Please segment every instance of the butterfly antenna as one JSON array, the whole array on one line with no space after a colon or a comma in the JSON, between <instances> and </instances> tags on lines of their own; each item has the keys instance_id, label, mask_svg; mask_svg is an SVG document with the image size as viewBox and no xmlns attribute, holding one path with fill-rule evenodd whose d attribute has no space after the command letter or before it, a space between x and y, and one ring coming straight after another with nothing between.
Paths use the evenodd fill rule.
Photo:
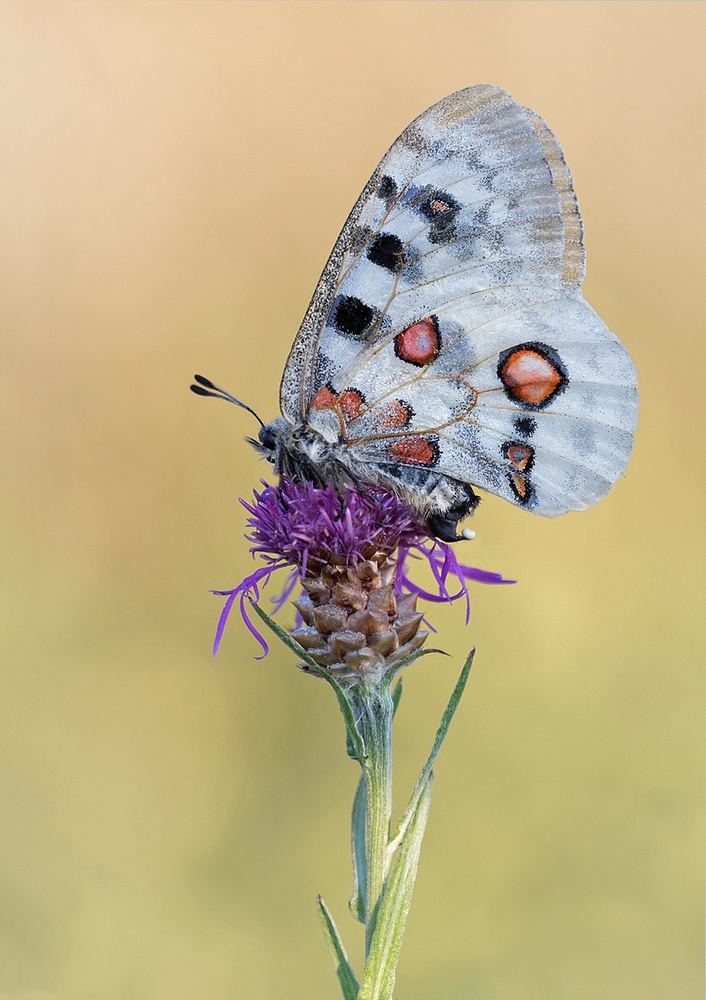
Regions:
<instances>
[{"instance_id":1,"label":"butterfly antenna","mask_svg":"<svg viewBox=\"0 0 706 1000\"><path fill-rule=\"evenodd\" d=\"M234 404L244 409L252 414L258 421L263 428L265 426L263 421L254 410L236 398L228 392L215 384L205 377L197 374L194 377L196 384L190 386L191 391L202 396L210 396L221 399Z\"/></svg>"}]
</instances>

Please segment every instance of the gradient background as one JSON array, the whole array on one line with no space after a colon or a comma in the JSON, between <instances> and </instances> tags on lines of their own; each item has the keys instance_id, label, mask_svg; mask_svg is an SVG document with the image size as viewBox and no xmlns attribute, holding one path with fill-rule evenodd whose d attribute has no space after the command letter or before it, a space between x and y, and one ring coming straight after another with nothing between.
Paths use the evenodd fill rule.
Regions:
<instances>
[{"instance_id":1,"label":"gradient background","mask_svg":"<svg viewBox=\"0 0 706 1000\"><path fill-rule=\"evenodd\" d=\"M631 351L639 371L643 403L635 453L626 477L596 509L548 523L489 497L476 518L477 539L462 550L467 561L519 578L515 588L475 588L469 629L458 606L432 613L451 660L429 657L410 669L397 729L397 805L403 805L467 649L479 647L468 693L437 767L436 793L395 995L406 1000L656 1000L701 997L701 802L703 526L704 5L674 3L21 3L0 6L0 204L3 508L0 736L0 998L16 1000L211 1000L337 997L337 988L314 910L315 893L323 892L357 961L360 929L349 917L348 813L357 773L344 754L342 724L329 689L299 674L285 650L254 663L255 645L235 615L215 665L209 651L219 605L208 589L235 585L249 565L239 505L265 471L242 438L256 429L249 416L186 391L193 372L202 370L272 418L281 368L324 261L352 203L387 146L414 116L452 90L482 81L499 84L543 116L565 146L587 230L587 297Z\"/></svg>"}]
</instances>

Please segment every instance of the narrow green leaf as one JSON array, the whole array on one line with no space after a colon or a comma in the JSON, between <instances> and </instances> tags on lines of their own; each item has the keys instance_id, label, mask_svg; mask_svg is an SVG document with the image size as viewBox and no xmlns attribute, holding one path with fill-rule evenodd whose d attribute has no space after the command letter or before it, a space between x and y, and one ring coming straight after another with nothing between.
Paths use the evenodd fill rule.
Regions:
<instances>
[{"instance_id":1,"label":"narrow green leaf","mask_svg":"<svg viewBox=\"0 0 706 1000\"><path fill-rule=\"evenodd\" d=\"M353 892L349 904L350 910L355 919L364 924L366 920L367 877L366 838L367 797L364 774L361 774L354 799L352 814L352 835L351 840L354 876Z\"/></svg>"},{"instance_id":2,"label":"narrow green leaf","mask_svg":"<svg viewBox=\"0 0 706 1000\"><path fill-rule=\"evenodd\" d=\"M472 665L475 652L474 648L469 654L443 714L431 751L427 760L419 775L408 806L398 824L396 836L390 844L389 850L391 855L396 849L417 807L417 803L443 743L458 705L465 689Z\"/></svg>"},{"instance_id":3,"label":"narrow green leaf","mask_svg":"<svg viewBox=\"0 0 706 1000\"><path fill-rule=\"evenodd\" d=\"M366 750L362 739L356 725L352 709L342 689L335 678L317 664L307 653L284 629L268 616L258 604L253 601L252 606L262 620L281 641L306 662L313 672L328 682L333 689L346 724L347 744L353 749L356 759L362 762L366 755Z\"/></svg>"},{"instance_id":4,"label":"narrow green leaf","mask_svg":"<svg viewBox=\"0 0 706 1000\"><path fill-rule=\"evenodd\" d=\"M393 710L393 720L396 715L403 692L403 680L400 678L392 692Z\"/></svg>"},{"instance_id":5,"label":"narrow green leaf","mask_svg":"<svg viewBox=\"0 0 706 1000\"><path fill-rule=\"evenodd\" d=\"M329 910L321 896L317 896L317 907L324 935L333 959L344 1000L357 1000L359 992L359 985L343 945L338 931Z\"/></svg>"},{"instance_id":6,"label":"narrow green leaf","mask_svg":"<svg viewBox=\"0 0 706 1000\"><path fill-rule=\"evenodd\" d=\"M410 665L423 656L435 653L446 656L450 655L443 650L434 648L424 648L426 649L416 650L401 660L394 662L390 674L390 684L392 678L398 674L402 669Z\"/></svg>"},{"instance_id":7,"label":"narrow green leaf","mask_svg":"<svg viewBox=\"0 0 706 1000\"><path fill-rule=\"evenodd\" d=\"M415 882L421 846L431 801L433 774L429 773L426 778L414 811L401 842L378 913L375 929L364 971L358 1000L391 1000L395 981L396 969Z\"/></svg>"}]
</instances>

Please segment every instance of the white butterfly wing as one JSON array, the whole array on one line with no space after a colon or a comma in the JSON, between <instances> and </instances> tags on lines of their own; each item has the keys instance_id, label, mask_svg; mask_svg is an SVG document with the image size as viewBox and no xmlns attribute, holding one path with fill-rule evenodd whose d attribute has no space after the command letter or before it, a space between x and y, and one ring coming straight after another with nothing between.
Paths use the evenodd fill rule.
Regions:
<instances>
[{"instance_id":1,"label":"white butterfly wing","mask_svg":"<svg viewBox=\"0 0 706 1000\"><path fill-rule=\"evenodd\" d=\"M344 431L352 462L373 466L404 484L414 466L489 490L535 512L551 516L595 503L623 472L631 450L637 409L636 375L628 354L579 294L583 270L582 228L569 172L556 139L540 119L497 88L482 85L449 96L416 119L390 148L352 211L324 271L285 368L281 392L282 413L292 424L305 420L333 442Z\"/></svg>"}]
</instances>

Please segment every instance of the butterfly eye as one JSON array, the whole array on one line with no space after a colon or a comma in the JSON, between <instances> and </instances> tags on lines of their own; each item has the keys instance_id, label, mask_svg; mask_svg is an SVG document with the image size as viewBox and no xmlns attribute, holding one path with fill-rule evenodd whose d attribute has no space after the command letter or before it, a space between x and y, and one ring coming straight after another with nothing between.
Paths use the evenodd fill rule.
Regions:
<instances>
[{"instance_id":1,"label":"butterfly eye","mask_svg":"<svg viewBox=\"0 0 706 1000\"><path fill-rule=\"evenodd\" d=\"M273 432L269 426L263 424L258 433L258 437L260 442L263 447L274 452L276 445L276 438Z\"/></svg>"}]
</instances>

